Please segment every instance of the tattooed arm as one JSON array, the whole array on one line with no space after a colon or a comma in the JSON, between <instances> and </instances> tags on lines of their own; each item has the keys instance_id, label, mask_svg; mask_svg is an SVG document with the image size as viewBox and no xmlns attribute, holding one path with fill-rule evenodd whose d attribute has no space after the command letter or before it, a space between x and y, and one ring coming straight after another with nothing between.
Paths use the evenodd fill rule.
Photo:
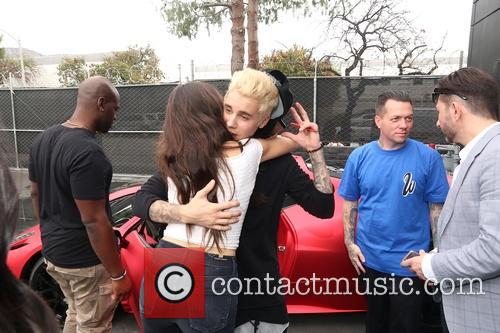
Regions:
<instances>
[{"instance_id":1,"label":"tattooed arm","mask_svg":"<svg viewBox=\"0 0 500 333\"><path fill-rule=\"evenodd\" d=\"M282 133L282 136L292 139L294 141L307 151L309 152L311 160L314 177L314 184L317 190L323 193L328 194L333 193L333 188L327 168L320 138L318 125L315 123L310 121L306 111L304 109L301 104L297 102L294 107L289 108L294 121L293 125L299 128L299 132L295 135L289 132Z\"/></svg>"},{"instance_id":2,"label":"tattooed arm","mask_svg":"<svg viewBox=\"0 0 500 333\"><path fill-rule=\"evenodd\" d=\"M326 166L325 158L324 156L323 149L310 153L312 167L314 178L314 184L317 190L323 193L329 194L333 192L333 188L328 170Z\"/></svg>"},{"instance_id":3,"label":"tattooed arm","mask_svg":"<svg viewBox=\"0 0 500 333\"><path fill-rule=\"evenodd\" d=\"M354 243L355 229L357 219L358 207L358 202L356 201L344 200L343 214L344 236L344 241L346 246L350 245L350 244Z\"/></svg>"},{"instance_id":4,"label":"tattooed arm","mask_svg":"<svg viewBox=\"0 0 500 333\"><path fill-rule=\"evenodd\" d=\"M215 182L211 180L206 187L197 192L195 196L186 204L176 204L161 200L154 201L149 208L149 216L152 221L163 223L173 223L196 224L210 229L226 231L230 229L230 225L238 221L241 214L240 209L231 209L239 206L239 201L233 201L218 203L209 202L207 199L208 194L214 186Z\"/></svg>"},{"instance_id":5,"label":"tattooed arm","mask_svg":"<svg viewBox=\"0 0 500 333\"><path fill-rule=\"evenodd\" d=\"M230 230L230 225L238 221L241 214L238 201L233 201L218 203L212 203L207 200L207 195L214 186L214 181L210 182L193 197L189 203L183 205L167 202L167 187L165 181L158 175L154 175L146 182L136 194L133 206L133 214L144 219L149 219L155 222L164 223L177 223L196 224L208 228L219 230Z\"/></svg>"},{"instance_id":6,"label":"tattooed arm","mask_svg":"<svg viewBox=\"0 0 500 333\"><path fill-rule=\"evenodd\" d=\"M433 246L437 248L437 223L441 212L443 207L443 204L439 203L430 203L429 205L430 217L430 221L432 236Z\"/></svg>"},{"instance_id":7,"label":"tattooed arm","mask_svg":"<svg viewBox=\"0 0 500 333\"><path fill-rule=\"evenodd\" d=\"M355 269L358 274L361 272L365 272L365 269L363 265L365 259L358 245L355 244L355 229L357 220L358 212L358 202L356 201L345 200L343 210L344 239L344 240L348 253L351 262Z\"/></svg>"},{"instance_id":8,"label":"tattooed arm","mask_svg":"<svg viewBox=\"0 0 500 333\"><path fill-rule=\"evenodd\" d=\"M151 221L162 223L179 223L183 220L179 211L180 205L171 203L161 200L155 200L149 208L149 217Z\"/></svg>"}]
</instances>

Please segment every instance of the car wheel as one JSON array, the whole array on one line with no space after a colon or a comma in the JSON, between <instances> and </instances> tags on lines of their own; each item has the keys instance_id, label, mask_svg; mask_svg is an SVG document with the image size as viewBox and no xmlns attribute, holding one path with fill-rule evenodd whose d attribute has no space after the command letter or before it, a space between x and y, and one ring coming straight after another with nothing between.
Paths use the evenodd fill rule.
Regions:
<instances>
[{"instance_id":1,"label":"car wheel","mask_svg":"<svg viewBox=\"0 0 500 333\"><path fill-rule=\"evenodd\" d=\"M36 291L47 303L51 309L55 312L57 319L61 325L64 324L66 316L67 304L64 296L58 284L46 271L46 265L43 260L43 258L39 258L34 265L29 278L28 283L32 290Z\"/></svg>"}]
</instances>

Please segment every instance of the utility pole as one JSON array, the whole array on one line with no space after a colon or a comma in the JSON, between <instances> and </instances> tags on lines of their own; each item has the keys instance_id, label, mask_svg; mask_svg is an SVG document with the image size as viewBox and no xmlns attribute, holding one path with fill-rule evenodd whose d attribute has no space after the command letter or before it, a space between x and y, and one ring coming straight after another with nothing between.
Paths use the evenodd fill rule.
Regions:
<instances>
[{"instance_id":1,"label":"utility pole","mask_svg":"<svg viewBox=\"0 0 500 333\"><path fill-rule=\"evenodd\" d=\"M15 37L6 31L2 29L0 29L0 31L6 34L17 42L18 46L19 55L19 59L21 68L21 75L22 83L23 87L26 86L25 70L24 63L23 51L21 43L21 39Z\"/></svg>"}]
</instances>

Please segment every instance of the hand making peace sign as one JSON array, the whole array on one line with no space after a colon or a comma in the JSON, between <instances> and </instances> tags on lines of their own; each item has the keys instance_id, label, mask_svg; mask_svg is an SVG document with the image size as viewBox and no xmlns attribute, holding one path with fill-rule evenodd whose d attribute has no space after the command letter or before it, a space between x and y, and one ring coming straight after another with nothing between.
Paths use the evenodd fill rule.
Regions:
<instances>
[{"instance_id":1,"label":"hand making peace sign","mask_svg":"<svg viewBox=\"0 0 500 333\"><path fill-rule=\"evenodd\" d=\"M295 107L291 107L290 111L294 120L292 124L293 126L298 128L299 132L295 134L288 132L282 133L282 136L292 139L294 141L306 150L311 151L317 150L321 145L318 125L315 123L310 121L306 111L304 109L300 103L296 102Z\"/></svg>"}]
</instances>

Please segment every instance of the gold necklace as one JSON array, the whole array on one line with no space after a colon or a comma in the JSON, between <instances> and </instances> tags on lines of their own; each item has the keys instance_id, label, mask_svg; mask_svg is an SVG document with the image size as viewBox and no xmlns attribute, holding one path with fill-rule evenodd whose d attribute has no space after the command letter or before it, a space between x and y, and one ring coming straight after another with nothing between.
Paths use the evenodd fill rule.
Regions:
<instances>
[{"instance_id":1,"label":"gold necklace","mask_svg":"<svg viewBox=\"0 0 500 333\"><path fill-rule=\"evenodd\" d=\"M67 120L66 119L65 124L71 125L73 129L74 128L83 128L89 130L90 130L89 128L83 125L74 123L69 120Z\"/></svg>"}]
</instances>

